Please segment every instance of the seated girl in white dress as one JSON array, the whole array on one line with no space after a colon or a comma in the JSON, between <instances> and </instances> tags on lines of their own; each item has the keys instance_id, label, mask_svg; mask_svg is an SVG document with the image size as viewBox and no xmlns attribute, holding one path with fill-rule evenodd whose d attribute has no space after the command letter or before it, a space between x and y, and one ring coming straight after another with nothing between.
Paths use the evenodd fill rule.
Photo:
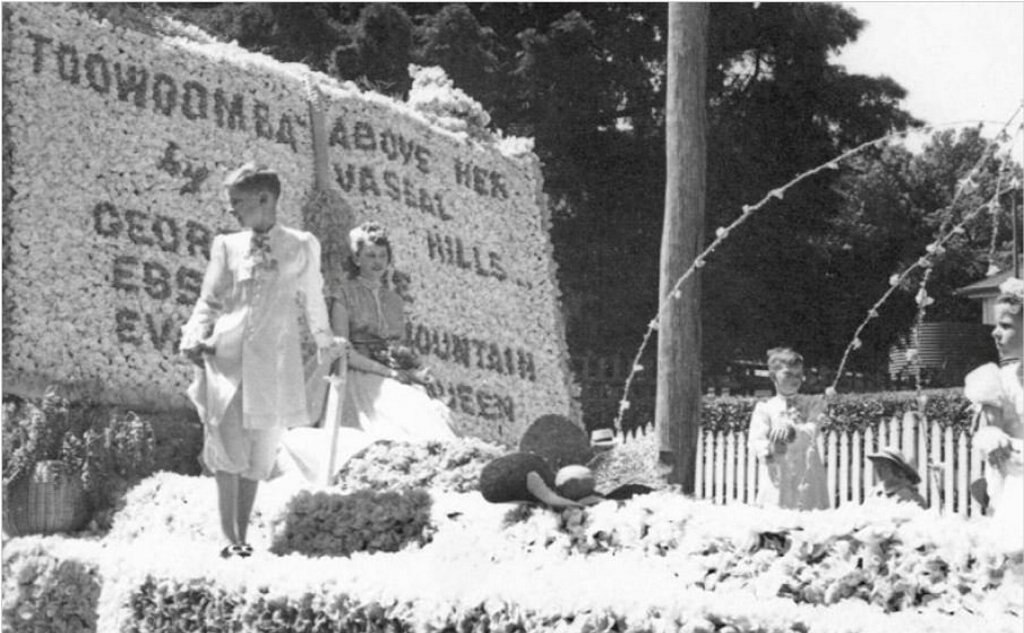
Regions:
<instances>
[{"instance_id":1,"label":"seated girl in white dress","mask_svg":"<svg viewBox=\"0 0 1024 633\"><path fill-rule=\"evenodd\" d=\"M1024 340L1024 307L1024 281L1012 278L999 287L1002 293L996 301L996 323L992 333L1000 358L1000 365L988 364L974 370L966 376L964 394L977 408L979 415L979 427L972 439L973 446L987 461L986 479L990 512L1017 549L1024 547L1024 380L1021 357Z\"/></svg>"},{"instance_id":2,"label":"seated girl in white dress","mask_svg":"<svg viewBox=\"0 0 1024 633\"><path fill-rule=\"evenodd\" d=\"M455 438L448 406L430 396L424 386L428 379L425 370L416 368L401 343L405 330L404 302L400 295L384 283L385 274L392 263L392 249L386 230L376 222L366 222L350 232L353 270L337 295L329 298L333 334L349 340L344 397L341 408L341 428L338 434L335 470L349 457L374 441L383 440L422 442ZM327 366L319 366L309 382L309 398L314 427L290 429L282 441L278 464L283 472L299 471L308 479L319 483L325 480L329 446L337 412L324 404L327 392L323 378L328 372Z\"/></svg>"},{"instance_id":3,"label":"seated girl in white dress","mask_svg":"<svg viewBox=\"0 0 1024 633\"><path fill-rule=\"evenodd\" d=\"M830 508L825 471L818 445L818 424L824 414L824 398L820 396L798 396L803 380L803 357L790 348L776 348L768 351L768 368L777 395L755 405L749 428L748 446L758 457L759 473L757 504L763 507L777 507L804 510L826 509Z\"/></svg>"}]
</instances>

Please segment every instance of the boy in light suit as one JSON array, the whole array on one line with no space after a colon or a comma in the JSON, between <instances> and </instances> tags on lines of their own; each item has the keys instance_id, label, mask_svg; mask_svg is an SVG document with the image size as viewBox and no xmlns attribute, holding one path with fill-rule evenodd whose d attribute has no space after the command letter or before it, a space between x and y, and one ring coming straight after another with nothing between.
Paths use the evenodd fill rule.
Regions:
<instances>
[{"instance_id":1,"label":"boy in light suit","mask_svg":"<svg viewBox=\"0 0 1024 633\"><path fill-rule=\"evenodd\" d=\"M199 299L188 322L182 328L181 352L201 368L188 391L204 425L203 463L215 473L222 531L230 544L221 551L221 557L250 556L253 550L246 542L247 529L259 481L269 478L283 428L308 423L298 322L300 310L304 311L320 356L339 357L345 350L345 340L332 336L323 293L319 241L310 233L280 226L275 219L281 183L276 173L249 163L228 175L225 182L232 213L244 228L237 233L215 236Z\"/></svg>"}]
</instances>

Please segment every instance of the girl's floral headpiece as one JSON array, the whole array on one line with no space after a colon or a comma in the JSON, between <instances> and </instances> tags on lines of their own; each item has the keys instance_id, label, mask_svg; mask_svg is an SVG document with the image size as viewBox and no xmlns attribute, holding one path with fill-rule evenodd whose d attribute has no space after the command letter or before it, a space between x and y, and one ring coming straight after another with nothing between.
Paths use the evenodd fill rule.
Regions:
<instances>
[{"instance_id":1,"label":"girl's floral headpiece","mask_svg":"<svg viewBox=\"0 0 1024 633\"><path fill-rule=\"evenodd\" d=\"M1001 294L1006 294L1015 296L1024 300L1024 279L1014 278L1010 278L1000 284L999 289Z\"/></svg>"},{"instance_id":2,"label":"girl's floral headpiece","mask_svg":"<svg viewBox=\"0 0 1024 633\"><path fill-rule=\"evenodd\" d=\"M384 226L377 222L371 221L367 221L351 230L349 234L349 245L352 253L354 254L358 252L360 245L368 243L380 243L389 244L389 237L387 231Z\"/></svg>"}]
</instances>

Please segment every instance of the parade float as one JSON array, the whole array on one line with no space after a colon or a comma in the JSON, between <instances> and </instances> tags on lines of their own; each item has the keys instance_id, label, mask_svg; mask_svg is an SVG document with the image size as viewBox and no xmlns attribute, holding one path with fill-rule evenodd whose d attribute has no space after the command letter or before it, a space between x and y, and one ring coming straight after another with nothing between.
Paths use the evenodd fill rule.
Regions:
<instances>
[{"instance_id":1,"label":"parade float","mask_svg":"<svg viewBox=\"0 0 1024 633\"><path fill-rule=\"evenodd\" d=\"M161 471L130 489L104 534L5 538L3 546L3 627L12 631L719 631L1016 631L1024 614L1024 557L986 522L885 503L806 513L695 501L659 484L650 437L621 445L598 472L600 485L647 482L654 492L579 508L486 503L477 488L482 468L513 446L531 421L549 412L574 413L538 162L521 139L502 139L486 129L486 114L434 69L416 69L411 100L403 104L221 42L175 22L128 26L96 20L67 6L18 4L4 8L4 391L32 395L44 384L60 383L108 404L171 412L181 407L191 368L175 357L175 338L196 296L213 234L233 228L222 210L220 179L237 163L251 159L273 165L284 178L283 221L318 232L328 263L341 250L343 221L307 213L315 162L309 112L312 92L328 124L329 171L357 219L379 219L392 228L397 265L411 309L410 340L436 369L438 396L447 398L466 438L447 444L374 445L348 462L337 485L311 488L281 477L264 486L257 503L251 537L258 554L248 559L219 560L214 487L208 479Z\"/></svg>"}]
</instances>

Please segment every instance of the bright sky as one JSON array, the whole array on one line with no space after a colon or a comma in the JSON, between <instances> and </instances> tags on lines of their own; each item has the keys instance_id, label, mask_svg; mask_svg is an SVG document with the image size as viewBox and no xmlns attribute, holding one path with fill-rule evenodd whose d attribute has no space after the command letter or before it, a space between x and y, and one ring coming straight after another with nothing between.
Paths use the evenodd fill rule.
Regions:
<instances>
[{"instance_id":1,"label":"bright sky","mask_svg":"<svg viewBox=\"0 0 1024 633\"><path fill-rule=\"evenodd\" d=\"M908 91L904 107L912 114L932 125L980 119L996 122L986 127L986 132L996 133L1024 100L1024 2L843 2L867 23L856 42L846 47L835 60L851 73L890 76ZM1018 113L1012 133L1024 117L1024 113ZM1022 144L1019 138L1014 146L1019 150Z\"/></svg>"}]
</instances>

